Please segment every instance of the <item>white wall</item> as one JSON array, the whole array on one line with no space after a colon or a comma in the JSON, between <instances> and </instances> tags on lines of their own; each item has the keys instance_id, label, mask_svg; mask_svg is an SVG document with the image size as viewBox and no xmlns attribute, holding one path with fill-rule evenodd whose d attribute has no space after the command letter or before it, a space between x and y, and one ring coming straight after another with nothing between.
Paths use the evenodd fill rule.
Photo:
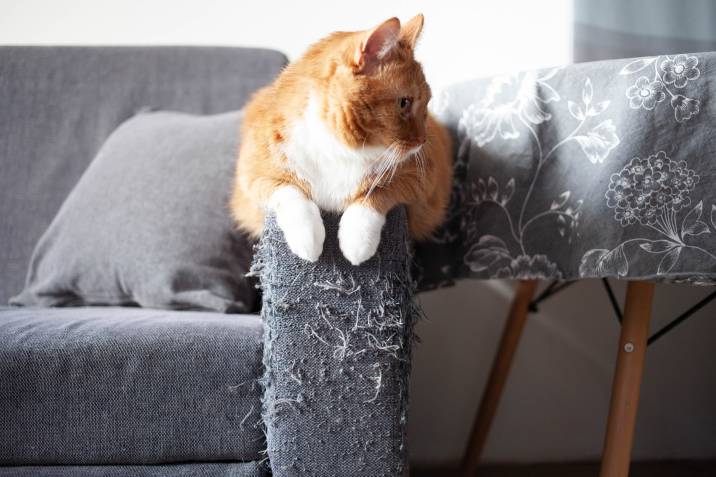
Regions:
<instances>
[{"instance_id":1,"label":"white wall","mask_svg":"<svg viewBox=\"0 0 716 477\"><path fill-rule=\"evenodd\" d=\"M264 0L0 0L0 44L116 44L249 45L278 48L294 59L312 41L335 29L364 29L397 14L403 21L419 11L426 15L426 26L418 52L434 89L467 78L567 62L571 56L571 0L500 0L444 1L429 0L292 1ZM541 313L530 320L485 454L488 460L540 461L597 458L601 449L618 329L599 282L588 281L577 285L547 303ZM432 464L459 460L511 297L511 285L499 281L462 283L456 288L426 294L422 297L429 319L418 327L424 342L416 350L410 432L410 442L416 462ZM637 458L716 457L716 375L713 371L713 347L716 335L716 303L650 350L635 452ZM706 292L698 288L658 287L655 323L661 324Z\"/></svg>"},{"instance_id":2,"label":"white wall","mask_svg":"<svg viewBox=\"0 0 716 477\"><path fill-rule=\"evenodd\" d=\"M485 460L531 462L550 461L598 460L601 452L619 333L618 324L600 281L586 279L546 301L538 314L530 315L485 453ZM422 302L429 318L417 330L424 340L415 353L412 389L414 398L410 419L411 449L416 462L430 464L455 462L461 456L512 296L509 283L501 281L466 281L451 289L423 294ZM714 370L714 345L716 341L716 301L712 303L649 348L638 417L634 457L639 460L702 459L716 457L716 374ZM662 327L714 289L677 285L657 285L651 331ZM614 281L615 291L621 302L625 292L625 282Z\"/></svg>"},{"instance_id":3,"label":"white wall","mask_svg":"<svg viewBox=\"0 0 716 477\"><path fill-rule=\"evenodd\" d=\"M277 48L294 59L312 42L332 31L367 29L392 16L407 20L419 11L426 15L426 24L419 52L434 88L462 79L520 68L528 68L563 63L569 59L571 48L570 36L571 4L570 0L552 0L548 12L541 2L523 0L475 1L451 1L452 8L446 8L447 2L423 0L362 0L358 2L321 0L305 1L275 0L0 0L0 44L118 44L245 45Z\"/></svg>"}]
</instances>

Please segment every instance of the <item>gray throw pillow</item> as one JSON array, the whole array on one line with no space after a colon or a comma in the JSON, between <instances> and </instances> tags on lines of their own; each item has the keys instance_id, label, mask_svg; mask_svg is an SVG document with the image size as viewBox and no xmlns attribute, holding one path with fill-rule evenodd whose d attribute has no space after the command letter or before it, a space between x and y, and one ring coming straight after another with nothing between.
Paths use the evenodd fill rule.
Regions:
<instances>
[{"instance_id":1,"label":"gray throw pillow","mask_svg":"<svg viewBox=\"0 0 716 477\"><path fill-rule=\"evenodd\" d=\"M128 120L113 132L64 203L34 250L24 291L10 301L12 305L41 306L123 305L159 308L213 310L223 312L249 312L258 302L258 291L244 276L250 264L253 249L247 238L236 231L227 209L236 155L241 111L212 116L199 116L170 112L142 113Z\"/></svg>"}]
</instances>

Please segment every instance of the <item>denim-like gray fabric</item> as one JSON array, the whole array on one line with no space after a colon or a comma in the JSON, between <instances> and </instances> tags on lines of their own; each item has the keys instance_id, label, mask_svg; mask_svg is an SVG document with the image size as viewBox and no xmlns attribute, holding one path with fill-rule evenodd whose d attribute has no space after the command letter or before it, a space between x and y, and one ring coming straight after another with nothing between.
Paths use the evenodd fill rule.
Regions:
<instances>
[{"instance_id":1,"label":"denim-like gray fabric","mask_svg":"<svg viewBox=\"0 0 716 477\"><path fill-rule=\"evenodd\" d=\"M262 373L262 323L257 315L225 315L214 313L95 307L46 309L12 308L0 310L0 465L58 465L147 464L212 461L253 461L264 458L259 453L265 446L261 421L259 379Z\"/></svg>"},{"instance_id":2,"label":"denim-like gray fabric","mask_svg":"<svg viewBox=\"0 0 716 477\"><path fill-rule=\"evenodd\" d=\"M617 277L630 279L713 284L716 278L716 53L694 53L588 63L470 81L448 88L431 107L452 130L456 139L455 186L447 224L432 243L423 244L417 253L424 287L446 284L457 278L554 278L568 280L589 277Z\"/></svg>"},{"instance_id":3,"label":"denim-like gray fabric","mask_svg":"<svg viewBox=\"0 0 716 477\"><path fill-rule=\"evenodd\" d=\"M238 134L241 112L209 116L195 116L181 113L161 112L139 115L125 122L110 136L67 199L38 244L30 262L26 288L20 295L11 299L10 304L31 306L138 305L151 308L198 309L225 312L250 312L259 298L255 286L244 277L251 263L252 249L248 239L237 230L228 209L238 146Z\"/></svg>"},{"instance_id":4,"label":"denim-like gray fabric","mask_svg":"<svg viewBox=\"0 0 716 477\"><path fill-rule=\"evenodd\" d=\"M325 214L326 236L322 257L314 264L304 261L292 254L273 218L268 219L256 260L264 293L262 315L266 325L264 358L265 370L264 422L267 428L268 454L274 477L400 477L405 472L407 399L413 325L418 312L413 302L406 247L406 221L404 209L398 208L389 215L377 255L357 268L345 260L337 244L337 217Z\"/></svg>"},{"instance_id":5,"label":"denim-like gray fabric","mask_svg":"<svg viewBox=\"0 0 716 477\"><path fill-rule=\"evenodd\" d=\"M263 465L253 463L220 463L163 465L145 466L128 465L118 466L34 466L0 467L0 477L265 477L267 474Z\"/></svg>"},{"instance_id":6,"label":"denim-like gray fabric","mask_svg":"<svg viewBox=\"0 0 716 477\"><path fill-rule=\"evenodd\" d=\"M0 303L4 303L23 288L27 267L33 248L67 196L110 133L119 125L143 108L171 110L200 114L213 114L240 109L255 90L271 81L286 63L285 56L275 51L239 48L171 47L18 47L0 47L0 174Z\"/></svg>"}]
</instances>

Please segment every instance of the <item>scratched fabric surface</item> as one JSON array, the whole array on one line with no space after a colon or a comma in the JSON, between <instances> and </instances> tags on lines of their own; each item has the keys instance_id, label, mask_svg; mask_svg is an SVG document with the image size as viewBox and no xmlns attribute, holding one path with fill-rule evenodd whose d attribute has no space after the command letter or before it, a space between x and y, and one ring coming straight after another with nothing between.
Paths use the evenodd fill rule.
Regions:
<instances>
[{"instance_id":1,"label":"scratched fabric surface","mask_svg":"<svg viewBox=\"0 0 716 477\"><path fill-rule=\"evenodd\" d=\"M432 242L418 245L416 253L417 277L422 290L447 285L459 278L551 278L569 280L587 277L608 277L714 285L716 273L716 53L692 53L587 63L470 81L448 88L435 98L430 108L453 132L456 150L455 181L448 222Z\"/></svg>"},{"instance_id":2,"label":"scratched fabric surface","mask_svg":"<svg viewBox=\"0 0 716 477\"><path fill-rule=\"evenodd\" d=\"M325 214L326 238L323 254L317 263L311 264L298 258L290 252L281 232L272 218L268 218L263 237L257 249L254 272L259 275L263 292L265 390L263 411L267 440L267 454L274 477L331 477L394 477L404 475L407 455L405 441L408 383L414 322L419 313L412 299L413 287L409 272L409 257L406 240L406 219L404 209L399 208L389 214L377 255L359 267L352 266L342 256L336 239L338 218Z\"/></svg>"}]
</instances>

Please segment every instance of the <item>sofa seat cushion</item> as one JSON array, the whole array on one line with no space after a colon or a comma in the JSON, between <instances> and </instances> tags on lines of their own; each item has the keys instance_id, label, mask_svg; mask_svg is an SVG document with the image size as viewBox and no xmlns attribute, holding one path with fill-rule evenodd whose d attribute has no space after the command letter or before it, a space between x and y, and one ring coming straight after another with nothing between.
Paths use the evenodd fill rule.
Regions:
<instances>
[{"instance_id":1,"label":"sofa seat cushion","mask_svg":"<svg viewBox=\"0 0 716 477\"><path fill-rule=\"evenodd\" d=\"M213 461L257 461L265 446L260 416L261 390L258 381L262 373L262 323L257 315L225 315L207 312L170 311L133 308L92 307L50 309L28 308L0 308L0 465L77 465L150 464Z\"/></svg>"}]
</instances>

